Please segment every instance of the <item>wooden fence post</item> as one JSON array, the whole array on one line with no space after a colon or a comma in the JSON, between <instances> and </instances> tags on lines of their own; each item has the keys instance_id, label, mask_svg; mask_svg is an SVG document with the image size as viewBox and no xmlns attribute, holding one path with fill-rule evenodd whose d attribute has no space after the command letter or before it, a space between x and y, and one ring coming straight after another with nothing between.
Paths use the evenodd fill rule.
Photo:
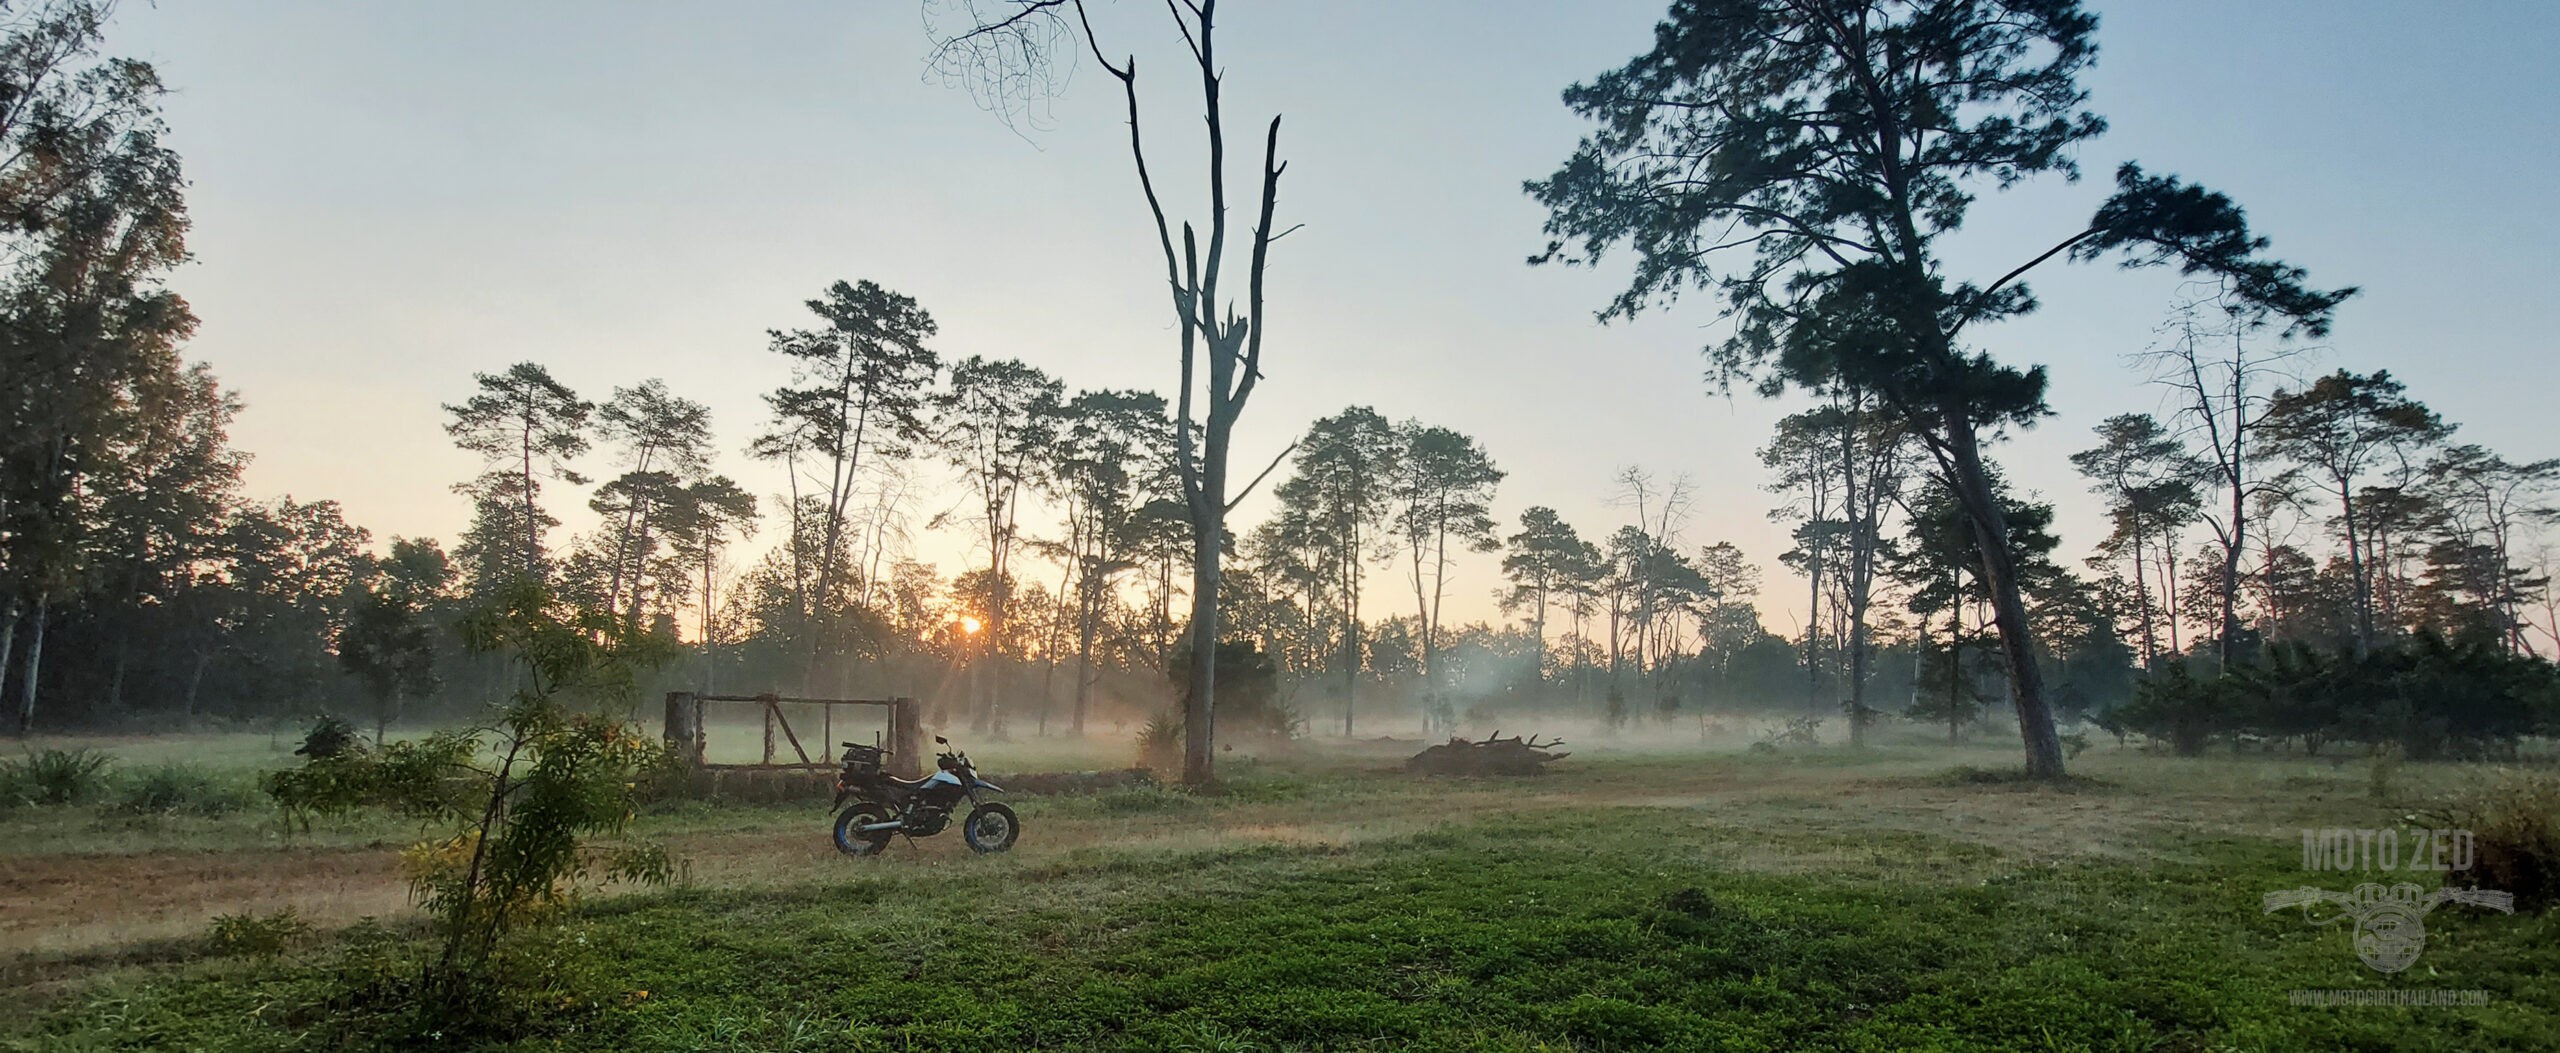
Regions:
<instances>
[{"instance_id":1,"label":"wooden fence post","mask_svg":"<svg viewBox=\"0 0 2560 1053\"><path fill-rule=\"evenodd\" d=\"M706 746L700 698L691 692L669 692L666 699L662 731L662 738L678 761L688 769L698 768L704 763Z\"/></svg>"},{"instance_id":2,"label":"wooden fence post","mask_svg":"<svg viewBox=\"0 0 2560 1053\"><path fill-rule=\"evenodd\" d=\"M895 754L893 771L905 778L921 778L926 770L923 755L920 706L915 698L897 697L890 700L891 717L890 721L891 747Z\"/></svg>"}]
</instances>

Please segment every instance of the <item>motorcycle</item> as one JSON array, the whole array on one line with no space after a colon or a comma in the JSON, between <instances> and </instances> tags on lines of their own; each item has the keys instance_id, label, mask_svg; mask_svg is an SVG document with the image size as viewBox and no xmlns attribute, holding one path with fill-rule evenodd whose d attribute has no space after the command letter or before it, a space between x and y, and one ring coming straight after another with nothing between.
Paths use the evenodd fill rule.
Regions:
<instances>
[{"instance_id":1,"label":"motorcycle","mask_svg":"<svg viewBox=\"0 0 2560 1053\"><path fill-rule=\"evenodd\" d=\"M979 854L1008 851L1018 837L1019 819L1009 806L986 800L984 795L1004 790L979 778L971 761L940 735L933 740L943 748L937 756L937 771L921 780L904 780L885 772L883 760L892 753L882 747L846 742L833 810L836 814L834 843L845 854L858 857L876 855L886 847L893 836L922 837L941 833L950 824L952 811L964 798L972 807L959 824L966 843Z\"/></svg>"}]
</instances>

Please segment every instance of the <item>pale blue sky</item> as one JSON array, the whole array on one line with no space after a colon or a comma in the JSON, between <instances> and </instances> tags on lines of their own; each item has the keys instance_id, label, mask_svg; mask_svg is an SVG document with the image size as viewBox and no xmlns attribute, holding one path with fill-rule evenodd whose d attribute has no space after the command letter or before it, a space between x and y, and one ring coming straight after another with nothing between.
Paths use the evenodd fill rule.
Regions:
<instances>
[{"instance_id":1,"label":"pale blue sky","mask_svg":"<svg viewBox=\"0 0 2560 1053\"><path fill-rule=\"evenodd\" d=\"M235 439L256 455L252 491L336 498L376 534L456 534L468 508L444 488L477 468L442 435L440 404L466 396L472 372L532 358L592 398L651 376L713 406L731 473L776 490L776 474L739 456L783 370L763 330L803 324L802 302L831 280L868 278L915 296L941 321L943 355L1019 356L1081 387L1172 387L1174 361L1154 245L1129 169L1113 83L1084 68L1042 129L1021 137L924 72L926 37L916 0L787 3L165 2L122 11L111 47L155 62L176 90L167 114L192 179L195 261L173 279L205 321L192 349L250 402ZM1509 473L1497 513L1550 503L1592 537L1616 525L1607 478L1622 463L1691 476L1700 489L1691 541L1734 540L1770 568L1772 628L1795 630L1755 450L1790 404L1709 398L1697 353L1713 308L1702 298L1628 325L1593 324L1616 274L1525 267L1543 215L1518 186L1553 169L1581 131L1556 94L1642 50L1662 0L1581 3L1231 0L1222 33L1232 128L1285 112L1282 220L1307 225L1275 250L1266 379L1240 427L1237 459L1256 469L1316 417L1358 402L1477 434ZM2560 220L2546 199L2560 151L2553 113L2560 34L2545 3L2099 2L2101 61L2086 83L2114 130L2081 155L2092 178L1988 196L1950 257L1957 273L1996 273L2077 228L2123 158L2225 189L2315 282L2365 288L2343 311L2322 368L2390 369L2473 440L2518 458L2560 455L2551 382ZM2121 360L2150 341L2174 280L2082 265L2039 273L2042 314L1977 334L2006 359L2050 365L2056 416L1995 453L2021 483L2062 502L2066 557L2076 561L2104 531L2066 460L2102 416L2159 405ZM1112 47L1147 54L1161 179L1196 186L1195 127L1151 3L1107 4ZM1465 614L1490 615L1491 563L1452 583ZM951 569L967 551L958 537L920 546Z\"/></svg>"}]
</instances>

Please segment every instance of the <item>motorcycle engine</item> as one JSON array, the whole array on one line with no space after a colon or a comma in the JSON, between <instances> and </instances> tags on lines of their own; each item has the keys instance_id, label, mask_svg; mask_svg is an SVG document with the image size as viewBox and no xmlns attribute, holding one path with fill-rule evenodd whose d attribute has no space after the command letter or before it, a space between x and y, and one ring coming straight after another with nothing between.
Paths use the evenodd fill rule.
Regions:
<instances>
[{"instance_id":1,"label":"motorcycle engine","mask_svg":"<svg viewBox=\"0 0 2560 1053\"><path fill-rule=\"evenodd\" d=\"M920 837L934 835L945 829L949 820L949 812L947 808L918 804L911 809L905 819L904 832L910 836Z\"/></svg>"}]
</instances>

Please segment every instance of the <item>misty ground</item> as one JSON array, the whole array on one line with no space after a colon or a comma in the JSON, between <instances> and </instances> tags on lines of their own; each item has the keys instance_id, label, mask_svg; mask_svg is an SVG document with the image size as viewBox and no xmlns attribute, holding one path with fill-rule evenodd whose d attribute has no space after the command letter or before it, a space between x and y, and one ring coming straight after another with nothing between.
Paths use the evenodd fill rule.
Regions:
<instances>
[{"instance_id":1,"label":"misty ground","mask_svg":"<svg viewBox=\"0 0 2560 1053\"><path fill-rule=\"evenodd\" d=\"M535 940L569 991L528 1049L1262 1049L2033 1048L2102 1050L2536 1048L2560 1030L2560 925L2550 917L2438 910L2418 965L2386 979L2356 961L2346 931L2260 910L2263 892L2347 879L2300 870L2303 827L2385 827L2483 774L2469 765L2400 765L2379 778L2371 761L2260 754L2178 759L2099 744L2077 758L2072 784L2035 788L2001 778L2017 761L2005 742L1957 749L1912 739L1853 752L1838 744L1755 751L1683 728L1574 741L1574 756L1536 779L1413 779L1392 770L1417 742L1314 742L1292 756L1227 759L1228 792L1210 797L1147 788L1017 801L1027 829L1014 853L978 858L950 834L853 861L830 847L823 804L664 803L640 822L689 861L678 888L601 898ZM0 816L0 1035L10 1048L302 1048L341 1045L347 972L416 936L393 852L416 831L392 820L338 821L288 836L270 812L135 821L62 807ZM132 764L178 759L245 772L290 762L290 740L232 736L96 741ZM203 938L211 916L291 908L321 927L307 944L276 960L218 956ZM1126 765L1126 744L964 743L989 772ZM2288 1005L2289 990L2376 987L2487 990L2487 1007L2314 1008Z\"/></svg>"}]
</instances>

